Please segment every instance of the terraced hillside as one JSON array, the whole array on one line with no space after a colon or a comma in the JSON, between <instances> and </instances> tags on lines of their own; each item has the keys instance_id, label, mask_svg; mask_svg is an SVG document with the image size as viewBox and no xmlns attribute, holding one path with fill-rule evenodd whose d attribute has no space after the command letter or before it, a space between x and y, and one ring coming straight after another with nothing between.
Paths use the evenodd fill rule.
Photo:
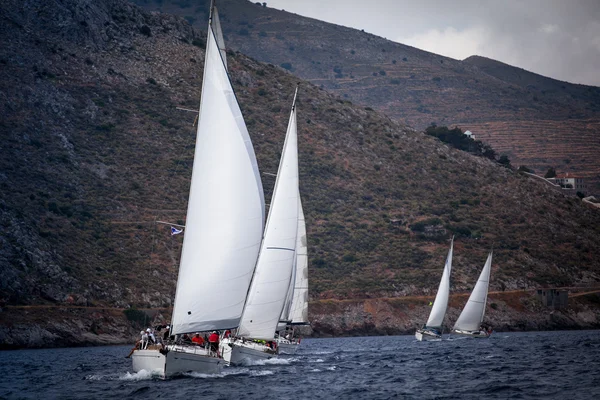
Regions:
<instances>
[{"instance_id":1,"label":"terraced hillside","mask_svg":"<svg viewBox=\"0 0 600 400\"><path fill-rule=\"evenodd\" d=\"M192 113L178 110L178 106L194 109L198 105L202 73L204 37L182 19L169 15L148 13L122 0L87 2L68 0L23 2L10 0L0 3L0 113L0 153L0 300L2 306L54 305L51 319L45 322L50 341L61 337L55 330L81 329L101 333L103 324L125 331L135 329L114 323L114 311L104 316L88 311L73 313L69 307L93 308L170 307L174 293L182 236L170 236L168 227L154 221L184 223L195 136ZM600 281L600 212L544 184L491 161L456 150L379 112L334 95L308 82L302 82L298 101L301 193L307 222L311 300L380 298L430 294L436 289L450 237L456 235L452 290L457 293L470 291L491 246L495 248L492 288L499 291L551 286L596 287ZM263 172L276 172L297 77L283 69L228 51L229 71ZM29 331L31 314L0 313L0 341ZM275 182L266 174L262 181L268 193ZM35 316L35 324L43 324L43 310Z\"/></svg>"},{"instance_id":2,"label":"terraced hillside","mask_svg":"<svg viewBox=\"0 0 600 400\"><path fill-rule=\"evenodd\" d=\"M600 159L587 157L587 154L600 154L600 88L557 81L491 60L475 57L460 61L426 52L357 30L331 24L270 8L244 0L221 0L222 20L229 46L262 61L283 66L295 74L339 96L384 112L388 115L411 126L422 129L433 123L470 129L477 136L508 155L514 165L525 165L542 174L551 166L561 172L574 172L591 179L590 190L600 194ZM192 1L172 0L134 0L138 4L149 9L183 16L199 29L205 30L209 0Z\"/></svg>"}]
</instances>

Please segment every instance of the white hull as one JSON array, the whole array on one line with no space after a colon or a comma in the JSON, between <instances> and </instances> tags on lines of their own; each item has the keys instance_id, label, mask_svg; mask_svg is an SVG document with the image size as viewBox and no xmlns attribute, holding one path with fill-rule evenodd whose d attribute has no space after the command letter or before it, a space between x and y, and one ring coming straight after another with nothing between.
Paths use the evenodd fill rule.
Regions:
<instances>
[{"instance_id":1,"label":"white hull","mask_svg":"<svg viewBox=\"0 0 600 400\"><path fill-rule=\"evenodd\" d=\"M282 343L278 343L278 347L277 348L278 354L287 354L291 355L295 354L298 348L299 344L299 343L290 342L286 343L284 342L280 342Z\"/></svg>"},{"instance_id":2,"label":"white hull","mask_svg":"<svg viewBox=\"0 0 600 400\"><path fill-rule=\"evenodd\" d=\"M249 341L222 339L220 346L220 351L225 361L230 365L236 366L243 365L250 365L258 361L265 360L277 357L276 351L272 350L266 345Z\"/></svg>"},{"instance_id":3,"label":"white hull","mask_svg":"<svg viewBox=\"0 0 600 400\"><path fill-rule=\"evenodd\" d=\"M425 341L442 340L442 336L434 333L434 332L428 330L424 330L418 329L415 334L416 339L419 341Z\"/></svg>"},{"instance_id":4,"label":"white hull","mask_svg":"<svg viewBox=\"0 0 600 400\"><path fill-rule=\"evenodd\" d=\"M164 377L169 377L180 374L193 372L207 374L219 374L225 364L224 360L209 354L209 351L203 348L194 346L168 346L166 355L157 350L135 350L132 355L133 367L134 372L145 370L162 375Z\"/></svg>"},{"instance_id":5,"label":"white hull","mask_svg":"<svg viewBox=\"0 0 600 400\"><path fill-rule=\"evenodd\" d=\"M454 330L451 334L456 335L467 337L476 338L489 338L491 334L491 332L487 332L482 330L474 331L458 330Z\"/></svg>"},{"instance_id":6,"label":"white hull","mask_svg":"<svg viewBox=\"0 0 600 400\"><path fill-rule=\"evenodd\" d=\"M160 374L164 376L165 364L166 359L165 355L159 352L159 350L135 350L131 356L132 360L132 365L134 372L138 372L144 370Z\"/></svg>"}]
</instances>

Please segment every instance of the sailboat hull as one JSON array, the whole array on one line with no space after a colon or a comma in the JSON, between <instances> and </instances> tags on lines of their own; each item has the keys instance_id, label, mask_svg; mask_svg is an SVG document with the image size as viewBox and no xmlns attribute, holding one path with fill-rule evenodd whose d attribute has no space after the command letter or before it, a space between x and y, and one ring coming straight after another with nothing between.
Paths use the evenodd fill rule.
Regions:
<instances>
[{"instance_id":1,"label":"sailboat hull","mask_svg":"<svg viewBox=\"0 0 600 400\"><path fill-rule=\"evenodd\" d=\"M132 360L132 367L135 373L144 370L164 376L165 364L166 359L165 355L159 352L159 350L135 350L131 356Z\"/></svg>"},{"instance_id":2,"label":"sailboat hull","mask_svg":"<svg viewBox=\"0 0 600 400\"><path fill-rule=\"evenodd\" d=\"M442 335L437 334L429 330L425 330L419 329L415 332L415 336L418 341L437 341L442 340Z\"/></svg>"},{"instance_id":3,"label":"sailboat hull","mask_svg":"<svg viewBox=\"0 0 600 400\"><path fill-rule=\"evenodd\" d=\"M166 352L162 352L158 350L136 350L132 355L133 371L138 372L144 370L159 374L164 377L169 377L185 373L219 374L226 363L223 359L209 354L207 350L190 346L173 346Z\"/></svg>"},{"instance_id":4,"label":"sailboat hull","mask_svg":"<svg viewBox=\"0 0 600 400\"><path fill-rule=\"evenodd\" d=\"M236 366L253 364L259 361L265 360L277 357L276 351L273 350L266 345L249 341L235 340L224 339L221 343L220 350L224 360L230 365Z\"/></svg>"},{"instance_id":5,"label":"sailboat hull","mask_svg":"<svg viewBox=\"0 0 600 400\"><path fill-rule=\"evenodd\" d=\"M486 339L490 337L491 333L492 332L487 332L483 330L473 331L459 330L455 330L451 333L454 335L457 335L465 337L477 338L481 338Z\"/></svg>"},{"instance_id":6,"label":"sailboat hull","mask_svg":"<svg viewBox=\"0 0 600 400\"><path fill-rule=\"evenodd\" d=\"M277 348L278 354L286 354L291 355L295 354L298 348L299 344L300 343L294 342L287 342L289 343L282 342L278 342L278 346Z\"/></svg>"},{"instance_id":7,"label":"sailboat hull","mask_svg":"<svg viewBox=\"0 0 600 400\"><path fill-rule=\"evenodd\" d=\"M167 377L184 373L189 373L216 374L220 374L225 363L224 359L201 354L176 351L169 351L166 356L165 373Z\"/></svg>"}]
</instances>

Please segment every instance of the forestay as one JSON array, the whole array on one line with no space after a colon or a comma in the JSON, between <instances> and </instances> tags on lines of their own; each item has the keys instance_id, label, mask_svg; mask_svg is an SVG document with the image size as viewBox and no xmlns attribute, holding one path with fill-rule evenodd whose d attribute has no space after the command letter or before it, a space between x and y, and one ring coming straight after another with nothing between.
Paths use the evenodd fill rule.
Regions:
<instances>
[{"instance_id":1,"label":"forestay","mask_svg":"<svg viewBox=\"0 0 600 400\"><path fill-rule=\"evenodd\" d=\"M298 218L298 162L295 97L287 130L286 137L276 180L264 237L245 308L237 335L243 337L267 340L272 340L284 305L291 278L296 246Z\"/></svg>"},{"instance_id":2,"label":"forestay","mask_svg":"<svg viewBox=\"0 0 600 400\"><path fill-rule=\"evenodd\" d=\"M450 249L447 256L441 280L439 286L432 308L429 318L427 322L426 326L432 328L441 328L446 312L448 303L450 288L450 280L452 264L453 250L453 237L452 239Z\"/></svg>"},{"instance_id":3,"label":"forestay","mask_svg":"<svg viewBox=\"0 0 600 400\"><path fill-rule=\"evenodd\" d=\"M455 330L471 331L475 331L479 330L484 316L487 298L490 275L491 271L492 255L493 252L490 252L486 262L477 282L470 296L468 301L458 319L454 327Z\"/></svg>"},{"instance_id":4,"label":"forestay","mask_svg":"<svg viewBox=\"0 0 600 400\"><path fill-rule=\"evenodd\" d=\"M200 109L185 232L173 314L173 333L181 334L190 332L232 328L238 326L248 289L259 252L264 223L264 197L255 154L238 104L227 74L225 66L211 26L208 31Z\"/></svg>"}]
</instances>

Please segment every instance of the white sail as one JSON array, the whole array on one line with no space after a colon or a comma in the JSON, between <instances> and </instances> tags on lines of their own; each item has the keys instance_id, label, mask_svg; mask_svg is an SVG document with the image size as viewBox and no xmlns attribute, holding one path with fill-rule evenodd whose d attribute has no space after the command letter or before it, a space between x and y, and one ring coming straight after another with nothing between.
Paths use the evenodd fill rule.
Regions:
<instances>
[{"instance_id":1,"label":"white sail","mask_svg":"<svg viewBox=\"0 0 600 400\"><path fill-rule=\"evenodd\" d=\"M211 17L212 17L211 23L212 23L213 32L215 36L216 42L218 46L225 69L227 69L226 51L224 39L222 32L219 15L218 12L217 7L213 5Z\"/></svg>"},{"instance_id":2,"label":"white sail","mask_svg":"<svg viewBox=\"0 0 600 400\"><path fill-rule=\"evenodd\" d=\"M490 275L491 271L492 255L493 252L490 252L486 262L477 282L471 294L467 303L455 324L454 330L471 331L479 331L484 316L487 298Z\"/></svg>"},{"instance_id":3,"label":"white sail","mask_svg":"<svg viewBox=\"0 0 600 400\"><path fill-rule=\"evenodd\" d=\"M296 249L296 273L294 291L292 302L290 309L289 318L293 324L308 324L308 268L307 241L305 221L301 200L298 200L299 210L298 229Z\"/></svg>"},{"instance_id":4,"label":"white sail","mask_svg":"<svg viewBox=\"0 0 600 400\"><path fill-rule=\"evenodd\" d=\"M250 138L234 93L211 25L209 23L196 143L184 239L172 320L172 333L177 334L218 329L234 328L238 325L260 248L264 222L264 197L256 159Z\"/></svg>"},{"instance_id":5,"label":"white sail","mask_svg":"<svg viewBox=\"0 0 600 400\"><path fill-rule=\"evenodd\" d=\"M291 278L296 246L298 218L298 162L295 95L278 172L272 198L263 241L241 322L236 335L242 337L269 340L273 339L278 322L283 309Z\"/></svg>"},{"instance_id":6,"label":"white sail","mask_svg":"<svg viewBox=\"0 0 600 400\"><path fill-rule=\"evenodd\" d=\"M448 303L450 288L450 280L452 264L453 248L453 237L452 239L450 249L447 256L442 276L429 318L426 324L427 328L439 328L441 329L446 312Z\"/></svg>"},{"instance_id":7,"label":"white sail","mask_svg":"<svg viewBox=\"0 0 600 400\"><path fill-rule=\"evenodd\" d=\"M295 281L297 264L297 257L295 257L293 262L293 266L291 275L291 279L288 287L288 291L286 297L283 310L280 316L279 322L277 326L276 331L280 331L284 330L289 322L291 322L290 318L291 306L293 298L294 292ZM297 246L296 251L297 253Z\"/></svg>"}]
</instances>

